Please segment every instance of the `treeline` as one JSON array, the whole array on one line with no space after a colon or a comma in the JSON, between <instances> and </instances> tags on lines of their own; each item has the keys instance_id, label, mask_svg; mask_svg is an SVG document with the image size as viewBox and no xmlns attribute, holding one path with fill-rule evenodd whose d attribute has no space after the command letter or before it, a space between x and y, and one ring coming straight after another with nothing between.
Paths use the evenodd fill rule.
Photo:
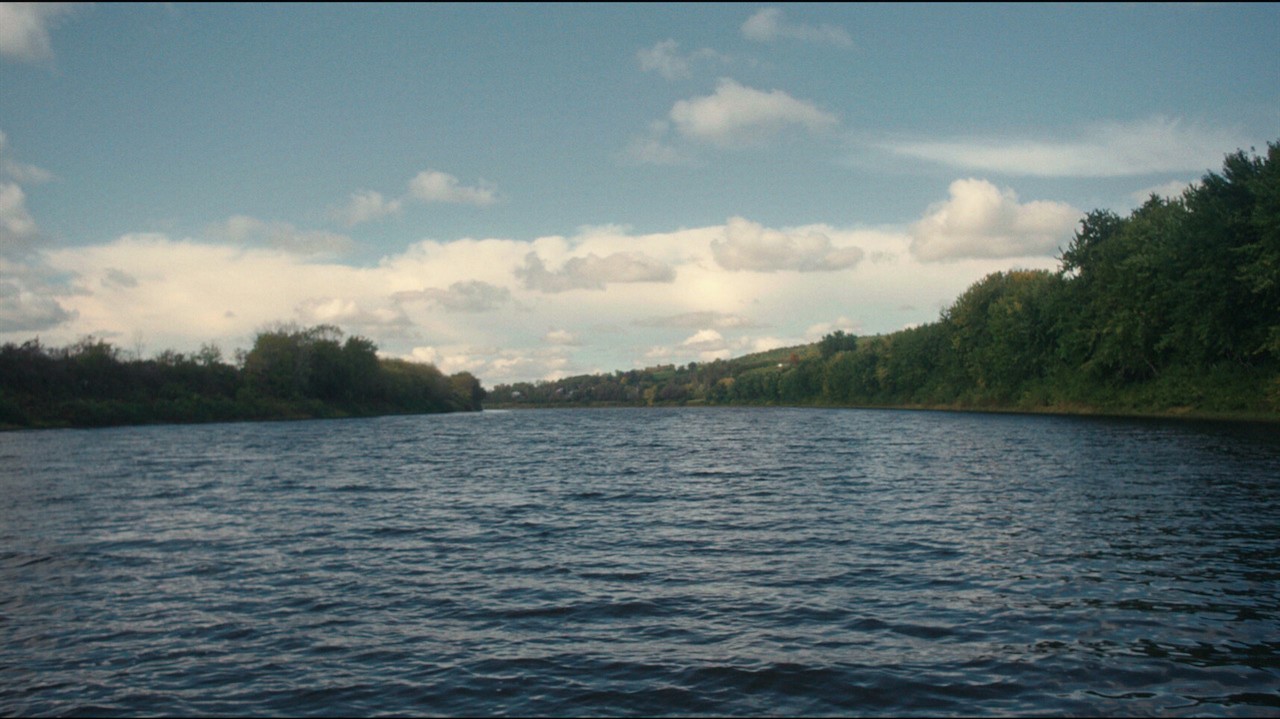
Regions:
<instances>
[{"instance_id":1,"label":"treeline","mask_svg":"<svg viewBox=\"0 0 1280 719\"><path fill-rule=\"evenodd\" d=\"M313 418L480 410L485 393L476 378L465 372L446 377L435 366L377 357L375 343L360 336L345 337L339 328L327 325L306 328L286 324L257 334L252 349L238 352L235 365L225 362L219 347L207 343L194 355L166 351L151 359L129 358L119 349L93 336L65 348L46 348L37 340L0 346L0 427L102 426L127 424Z\"/></svg>"},{"instance_id":2,"label":"treeline","mask_svg":"<svg viewBox=\"0 0 1280 719\"><path fill-rule=\"evenodd\" d=\"M858 338L837 331L815 344L736 359L494 387L492 404L547 406L574 404L781 404L851 406L897 406L1158 413L1185 412L1280 416L1280 142L1260 156L1238 152L1227 157L1221 173L1210 173L1172 201L1154 196L1125 218L1106 210L1088 212L1056 271L1020 270L993 273L971 286L933 323L885 335Z\"/></svg>"}]
</instances>

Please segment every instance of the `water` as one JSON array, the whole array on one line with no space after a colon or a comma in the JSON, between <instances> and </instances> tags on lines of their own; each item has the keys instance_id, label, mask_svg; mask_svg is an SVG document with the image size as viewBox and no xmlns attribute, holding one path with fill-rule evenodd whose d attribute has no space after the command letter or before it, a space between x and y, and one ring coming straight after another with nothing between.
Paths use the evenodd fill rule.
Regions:
<instances>
[{"instance_id":1,"label":"water","mask_svg":"<svg viewBox=\"0 0 1280 719\"><path fill-rule=\"evenodd\" d=\"M310 422L0 433L0 715L377 715L1274 715L1280 711L1280 430L1263 426L917 412L764 409L518 411Z\"/></svg>"}]
</instances>

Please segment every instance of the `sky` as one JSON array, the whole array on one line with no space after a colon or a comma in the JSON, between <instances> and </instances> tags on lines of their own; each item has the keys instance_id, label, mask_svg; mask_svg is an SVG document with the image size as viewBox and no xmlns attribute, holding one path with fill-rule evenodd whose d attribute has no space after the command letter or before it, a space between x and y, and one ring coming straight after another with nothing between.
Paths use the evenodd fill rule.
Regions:
<instances>
[{"instance_id":1,"label":"sky","mask_svg":"<svg viewBox=\"0 0 1280 719\"><path fill-rule=\"evenodd\" d=\"M992 271L1053 268L1085 212L1105 208L1125 215L1153 194L1172 197L1221 164L1226 154L1280 141L1280 4L893 4L313 5L0 3L0 341L64 346L93 335L141 358L216 344L228 358L280 323L329 324L375 341L381 354L476 374L485 386L729 357L817 340L834 329L869 336L934 321L968 287Z\"/></svg>"}]
</instances>

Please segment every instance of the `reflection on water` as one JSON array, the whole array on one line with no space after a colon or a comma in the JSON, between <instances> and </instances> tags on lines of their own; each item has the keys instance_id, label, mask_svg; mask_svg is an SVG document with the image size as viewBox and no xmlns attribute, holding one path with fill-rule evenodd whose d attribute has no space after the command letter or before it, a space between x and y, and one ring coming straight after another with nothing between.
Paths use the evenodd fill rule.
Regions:
<instances>
[{"instance_id":1,"label":"reflection on water","mask_svg":"<svg viewBox=\"0 0 1280 719\"><path fill-rule=\"evenodd\" d=\"M1052 714L1273 715L1280 709L1280 532L1280 435L1273 426L911 412L717 409L510 412L340 421L8 433L0 436L0 707L4 714L823 714L938 715Z\"/></svg>"}]
</instances>

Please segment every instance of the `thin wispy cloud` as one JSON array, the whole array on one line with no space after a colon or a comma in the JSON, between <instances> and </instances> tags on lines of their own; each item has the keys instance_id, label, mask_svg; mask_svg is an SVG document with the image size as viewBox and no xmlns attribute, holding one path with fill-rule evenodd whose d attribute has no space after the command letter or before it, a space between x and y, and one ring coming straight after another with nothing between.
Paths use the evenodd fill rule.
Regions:
<instances>
[{"instance_id":1,"label":"thin wispy cloud","mask_svg":"<svg viewBox=\"0 0 1280 719\"><path fill-rule=\"evenodd\" d=\"M333 213L334 217L348 227L382 218L400 212L404 201L400 199L386 199L381 193L371 190L363 190L352 193L347 204Z\"/></svg>"},{"instance_id":2,"label":"thin wispy cloud","mask_svg":"<svg viewBox=\"0 0 1280 719\"><path fill-rule=\"evenodd\" d=\"M709 311L702 311L655 317L649 317L635 320L632 324L642 327L699 328L728 329L755 328L762 326L757 323L745 317L729 313Z\"/></svg>"},{"instance_id":3,"label":"thin wispy cloud","mask_svg":"<svg viewBox=\"0 0 1280 719\"><path fill-rule=\"evenodd\" d=\"M793 40L844 48L853 47L854 43L848 32L840 27L828 24L813 25L788 20L781 9L773 7L760 9L746 20L740 28L744 37L750 40L768 43L776 42L780 40Z\"/></svg>"},{"instance_id":4,"label":"thin wispy cloud","mask_svg":"<svg viewBox=\"0 0 1280 719\"><path fill-rule=\"evenodd\" d=\"M400 197L388 198L376 190L360 190L352 193L346 204L331 211L329 216L348 227L380 219L400 213L409 203L433 203L456 204L484 207L495 204L498 200L497 189L490 184L482 181L474 185L465 185L454 175L434 169L428 169L417 173L407 184L406 192Z\"/></svg>"},{"instance_id":5,"label":"thin wispy cloud","mask_svg":"<svg viewBox=\"0 0 1280 719\"><path fill-rule=\"evenodd\" d=\"M671 144L667 140L669 124L660 121L651 126L649 134L634 136L619 156L621 161L626 164L666 166L687 166L697 164L692 156Z\"/></svg>"},{"instance_id":6,"label":"thin wispy cloud","mask_svg":"<svg viewBox=\"0 0 1280 719\"><path fill-rule=\"evenodd\" d=\"M1146 202L1152 195L1169 200L1180 198L1190 188L1197 184L1195 181L1174 181L1143 188L1130 194L1130 199L1139 204Z\"/></svg>"},{"instance_id":7,"label":"thin wispy cloud","mask_svg":"<svg viewBox=\"0 0 1280 719\"><path fill-rule=\"evenodd\" d=\"M1220 165L1225 148L1239 148L1245 140L1230 131L1206 128L1170 118L1155 117L1128 123L1104 123L1089 128L1070 140L1047 139L1019 140L972 138L953 140L909 140L885 142L880 147L895 154L964 169L1019 175L1049 177L1109 177L1178 172L1203 172Z\"/></svg>"},{"instance_id":8,"label":"thin wispy cloud","mask_svg":"<svg viewBox=\"0 0 1280 719\"><path fill-rule=\"evenodd\" d=\"M730 62L730 57L709 48L703 48L690 52L681 52L677 40L669 39L638 51L636 57L642 71L656 73L669 80L679 80L692 78L694 63L717 63L722 64Z\"/></svg>"},{"instance_id":9,"label":"thin wispy cloud","mask_svg":"<svg viewBox=\"0 0 1280 719\"><path fill-rule=\"evenodd\" d=\"M8 139L4 132L0 130L0 177L24 184L39 184L51 181L54 177L52 173L42 168L15 160L7 149Z\"/></svg>"},{"instance_id":10,"label":"thin wispy cloud","mask_svg":"<svg viewBox=\"0 0 1280 719\"><path fill-rule=\"evenodd\" d=\"M323 230L301 230L290 223L279 221L266 221L243 215L236 215L210 229L211 234L238 244L261 246L300 255L337 255L347 252L355 245L349 236Z\"/></svg>"}]
</instances>

